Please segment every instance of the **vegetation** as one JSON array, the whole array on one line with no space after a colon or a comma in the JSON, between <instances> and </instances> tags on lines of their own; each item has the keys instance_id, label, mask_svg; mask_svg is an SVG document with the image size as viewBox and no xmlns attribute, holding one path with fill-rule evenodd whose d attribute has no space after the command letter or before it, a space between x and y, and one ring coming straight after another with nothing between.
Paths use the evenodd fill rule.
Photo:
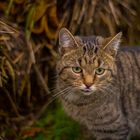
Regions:
<instances>
[{"instance_id":1,"label":"vegetation","mask_svg":"<svg viewBox=\"0 0 140 140\"><path fill-rule=\"evenodd\" d=\"M124 0L120 2L119 0L76 0L78 1L70 0L5 0L0 2L0 137L7 138L13 140L23 139L26 140L40 140L44 139L51 140L76 140L79 136L80 128L76 122L74 122L67 117L58 103L51 103L52 99L52 87L54 87L55 72L54 71L57 58L57 48L58 50L57 40L58 32L61 27L67 27L73 34L90 35L94 34L106 36L113 35L120 31L123 31L123 43L129 45L140 45L140 21L139 14L140 16L139 0L131 1L133 0Z\"/></svg>"},{"instance_id":2,"label":"vegetation","mask_svg":"<svg viewBox=\"0 0 140 140\"><path fill-rule=\"evenodd\" d=\"M63 108L59 105L58 107L57 103L56 105L53 105L53 107L49 107L45 113L45 114L40 120L35 123L34 127L30 128L31 129L26 129L25 133L23 134L25 138L23 139L28 140L66 140L76 140L78 138L80 130L80 128L78 124L70 119L64 112ZM57 107L55 106L57 105ZM30 133L30 137L29 135Z\"/></svg>"}]
</instances>

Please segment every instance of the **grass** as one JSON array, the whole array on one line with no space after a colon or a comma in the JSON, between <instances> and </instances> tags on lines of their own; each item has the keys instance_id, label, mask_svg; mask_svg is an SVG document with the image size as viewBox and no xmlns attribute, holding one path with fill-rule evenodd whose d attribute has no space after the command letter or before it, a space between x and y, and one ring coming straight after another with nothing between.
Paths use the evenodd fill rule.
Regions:
<instances>
[{"instance_id":1,"label":"grass","mask_svg":"<svg viewBox=\"0 0 140 140\"><path fill-rule=\"evenodd\" d=\"M42 118L37 122L36 121L35 127L41 128L42 130L42 131L38 133L33 136L26 137L24 140L75 140L79 137L80 131L80 127L78 123L70 119L65 113L63 109L60 104L56 103L54 106L47 109L46 112Z\"/></svg>"}]
</instances>

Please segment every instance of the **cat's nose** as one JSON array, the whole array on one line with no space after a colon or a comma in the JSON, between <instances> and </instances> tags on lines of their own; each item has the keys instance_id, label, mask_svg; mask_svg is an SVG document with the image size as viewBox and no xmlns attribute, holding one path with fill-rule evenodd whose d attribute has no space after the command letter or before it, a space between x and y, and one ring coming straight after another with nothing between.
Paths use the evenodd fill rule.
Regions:
<instances>
[{"instance_id":1,"label":"cat's nose","mask_svg":"<svg viewBox=\"0 0 140 140\"><path fill-rule=\"evenodd\" d=\"M89 74L85 75L84 79L84 83L86 87L86 88L90 88L93 84L93 79L92 75L87 75Z\"/></svg>"},{"instance_id":2,"label":"cat's nose","mask_svg":"<svg viewBox=\"0 0 140 140\"><path fill-rule=\"evenodd\" d=\"M93 84L94 83L85 83L86 88L90 88Z\"/></svg>"}]
</instances>

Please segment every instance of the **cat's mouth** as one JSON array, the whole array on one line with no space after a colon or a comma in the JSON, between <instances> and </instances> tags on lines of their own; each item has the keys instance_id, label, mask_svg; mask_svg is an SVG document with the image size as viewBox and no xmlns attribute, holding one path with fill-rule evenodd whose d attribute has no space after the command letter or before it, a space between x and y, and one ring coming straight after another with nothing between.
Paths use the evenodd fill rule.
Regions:
<instances>
[{"instance_id":1,"label":"cat's mouth","mask_svg":"<svg viewBox=\"0 0 140 140\"><path fill-rule=\"evenodd\" d=\"M90 86L90 87L83 85L81 85L80 88L82 94L88 96L92 94L96 91L96 89L95 85Z\"/></svg>"},{"instance_id":2,"label":"cat's mouth","mask_svg":"<svg viewBox=\"0 0 140 140\"><path fill-rule=\"evenodd\" d=\"M83 88L85 89L81 89L83 94L86 95L91 95L93 91L92 89L88 88Z\"/></svg>"}]
</instances>

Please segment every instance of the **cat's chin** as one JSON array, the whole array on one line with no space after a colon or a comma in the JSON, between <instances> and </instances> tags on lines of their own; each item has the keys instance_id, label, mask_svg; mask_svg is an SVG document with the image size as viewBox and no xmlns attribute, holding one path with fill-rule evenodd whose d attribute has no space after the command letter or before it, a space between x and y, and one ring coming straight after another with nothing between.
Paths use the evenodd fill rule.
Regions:
<instances>
[{"instance_id":1,"label":"cat's chin","mask_svg":"<svg viewBox=\"0 0 140 140\"><path fill-rule=\"evenodd\" d=\"M93 90L89 89L83 89L81 90L83 95L88 96L92 94L93 94Z\"/></svg>"},{"instance_id":2,"label":"cat's chin","mask_svg":"<svg viewBox=\"0 0 140 140\"><path fill-rule=\"evenodd\" d=\"M89 96L93 94L93 92L92 91L88 92L83 91L82 94L86 96Z\"/></svg>"}]
</instances>

